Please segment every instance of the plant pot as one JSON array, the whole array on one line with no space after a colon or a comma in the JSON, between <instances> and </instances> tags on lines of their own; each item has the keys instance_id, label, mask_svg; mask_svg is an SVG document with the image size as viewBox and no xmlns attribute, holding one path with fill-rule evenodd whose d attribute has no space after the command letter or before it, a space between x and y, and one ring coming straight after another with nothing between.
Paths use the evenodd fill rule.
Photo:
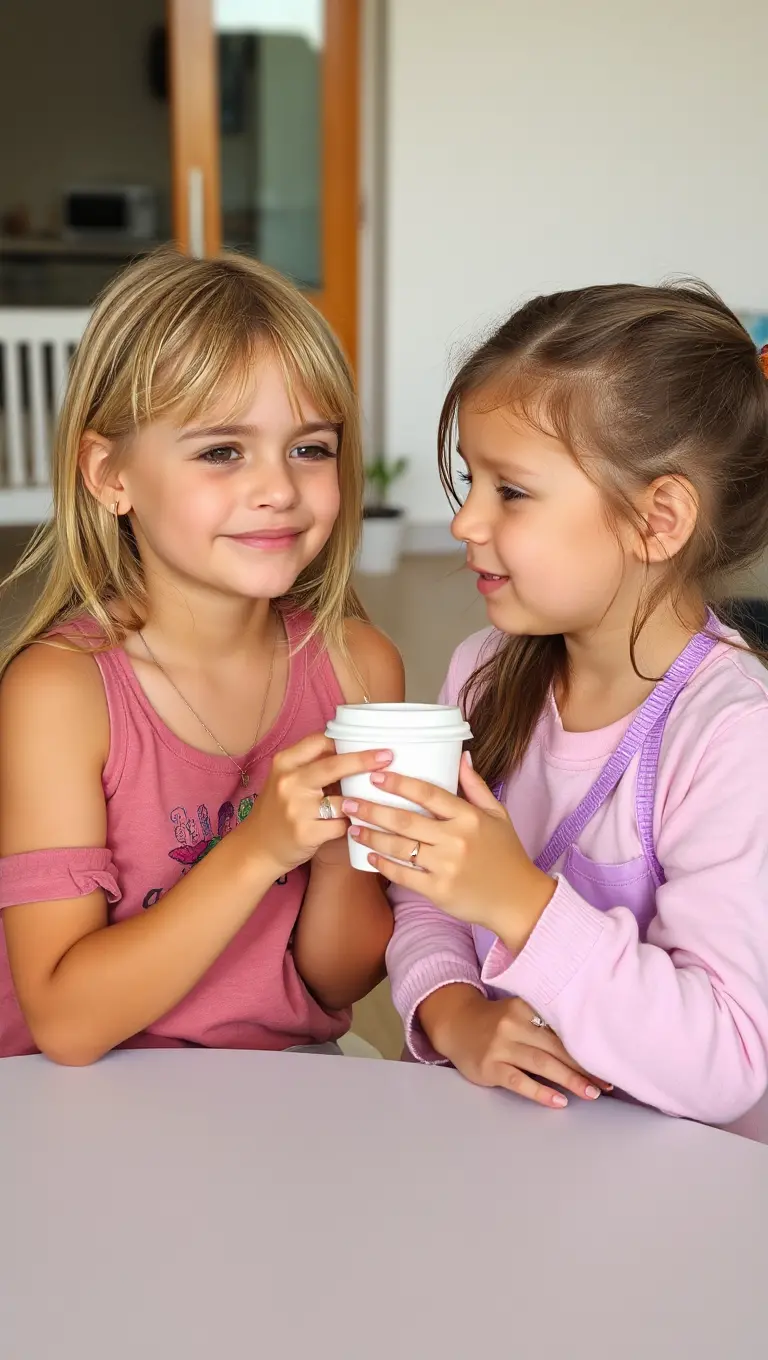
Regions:
<instances>
[{"instance_id":1,"label":"plant pot","mask_svg":"<svg viewBox=\"0 0 768 1360\"><path fill-rule=\"evenodd\" d=\"M401 553L405 520L404 510L398 508L384 507L382 508L366 508L364 515L362 541L357 563L357 568L360 573L370 575L386 575L394 573L397 569Z\"/></svg>"}]
</instances>

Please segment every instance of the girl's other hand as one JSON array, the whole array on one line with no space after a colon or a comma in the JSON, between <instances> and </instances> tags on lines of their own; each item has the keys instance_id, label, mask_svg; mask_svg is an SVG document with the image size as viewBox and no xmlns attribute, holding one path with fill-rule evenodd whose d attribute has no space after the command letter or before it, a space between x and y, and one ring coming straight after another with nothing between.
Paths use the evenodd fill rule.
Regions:
<instances>
[{"instance_id":1,"label":"girl's other hand","mask_svg":"<svg viewBox=\"0 0 768 1360\"><path fill-rule=\"evenodd\" d=\"M327 788L354 774L383 770L392 759L392 751L367 751L337 756L332 740L321 734L315 734L280 752L274 757L268 779L256 801L252 813L241 826L240 833L255 838L261 853L273 860L277 878L312 858L319 847L343 838L348 830L348 822L341 812L339 797L329 798L335 814L333 819L320 817L320 806Z\"/></svg>"},{"instance_id":2,"label":"girl's other hand","mask_svg":"<svg viewBox=\"0 0 768 1360\"><path fill-rule=\"evenodd\" d=\"M436 1049L467 1079L477 1085L503 1088L551 1108L563 1108L569 1102L563 1094L536 1080L539 1076L584 1100L597 1100L601 1090L608 1091L612 1087L586 1073L568 1053L552 1029L533 1025L534 1010L521 998L489 1000L473 987L463 984L441 989L425 1000L419 1008L419 1021Z\"/></svg>"}]
</instances>

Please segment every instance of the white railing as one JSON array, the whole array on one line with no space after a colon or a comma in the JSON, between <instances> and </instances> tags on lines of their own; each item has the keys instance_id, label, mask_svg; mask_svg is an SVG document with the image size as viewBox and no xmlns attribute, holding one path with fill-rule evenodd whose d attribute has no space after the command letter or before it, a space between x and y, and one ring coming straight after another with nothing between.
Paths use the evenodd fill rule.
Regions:
<instances>
[{"instance_id":1,"label":"white railing","mask_svg":"<svg viewBox=\"0 0 768 1360\"><path fill-rule=\"evenodd\" d=\"M89 318L88 309L40 308L0 308L0 525L33 525L46 518L51 509L50 474L53 431L64 391L69 363Z\"/></svg>"}]
</instances>

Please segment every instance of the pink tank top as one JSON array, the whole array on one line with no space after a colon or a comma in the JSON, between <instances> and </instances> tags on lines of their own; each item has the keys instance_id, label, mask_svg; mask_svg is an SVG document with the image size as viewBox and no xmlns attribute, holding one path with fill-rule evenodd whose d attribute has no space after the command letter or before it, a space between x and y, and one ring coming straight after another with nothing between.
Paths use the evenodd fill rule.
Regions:
<instances>
[{"instance_id":1,"label":"pink tank top","mask_svg":"<svg viewBox=\"0 0 768 1360\"><path fill-rule=\"evenodd\" d=\"M251 779L246 790L228 758L191 748L172 733L150 705L122 648L95 655L104 683L110 721L110 749L102 777L107 809L107 848L39 851L0 859L0 907L71 898L102 888L108 899L110 924L149 909L251 811L276 752L323 728L344 698L327 653L315 638L292 656L283 704L274 725L246 757ZM139 1047L194 1045L228 1048L278 1049L336 1039L348 1029L348 1013L326 1013L310 995L297 973L291 950L292 935L308 881L309 866L302 866L277 881L205 976L178 1006L125 1045ZM37 1050L15 999L0 918L0 1057L33 1053ZM310 620L306 614L284 618L288 640L294 647L306 633Z\"/></svg>"}]
</instances>

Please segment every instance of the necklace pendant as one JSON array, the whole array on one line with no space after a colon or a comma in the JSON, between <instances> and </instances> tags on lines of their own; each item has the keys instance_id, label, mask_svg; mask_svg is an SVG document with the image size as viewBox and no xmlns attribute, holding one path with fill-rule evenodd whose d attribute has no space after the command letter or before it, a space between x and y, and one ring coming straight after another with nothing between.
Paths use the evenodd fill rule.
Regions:
<instances>
[{"instance_id":1,"label":"necklace pendant","mask_svg":"<svg viewBox=\"0 0 768 1360\"><path fill-rule=\"evenodd\" d=\"M249 783L249 775L247 771L241 769L241 783L243 787L247 787Z\"/></svg>"}]
</instances>

